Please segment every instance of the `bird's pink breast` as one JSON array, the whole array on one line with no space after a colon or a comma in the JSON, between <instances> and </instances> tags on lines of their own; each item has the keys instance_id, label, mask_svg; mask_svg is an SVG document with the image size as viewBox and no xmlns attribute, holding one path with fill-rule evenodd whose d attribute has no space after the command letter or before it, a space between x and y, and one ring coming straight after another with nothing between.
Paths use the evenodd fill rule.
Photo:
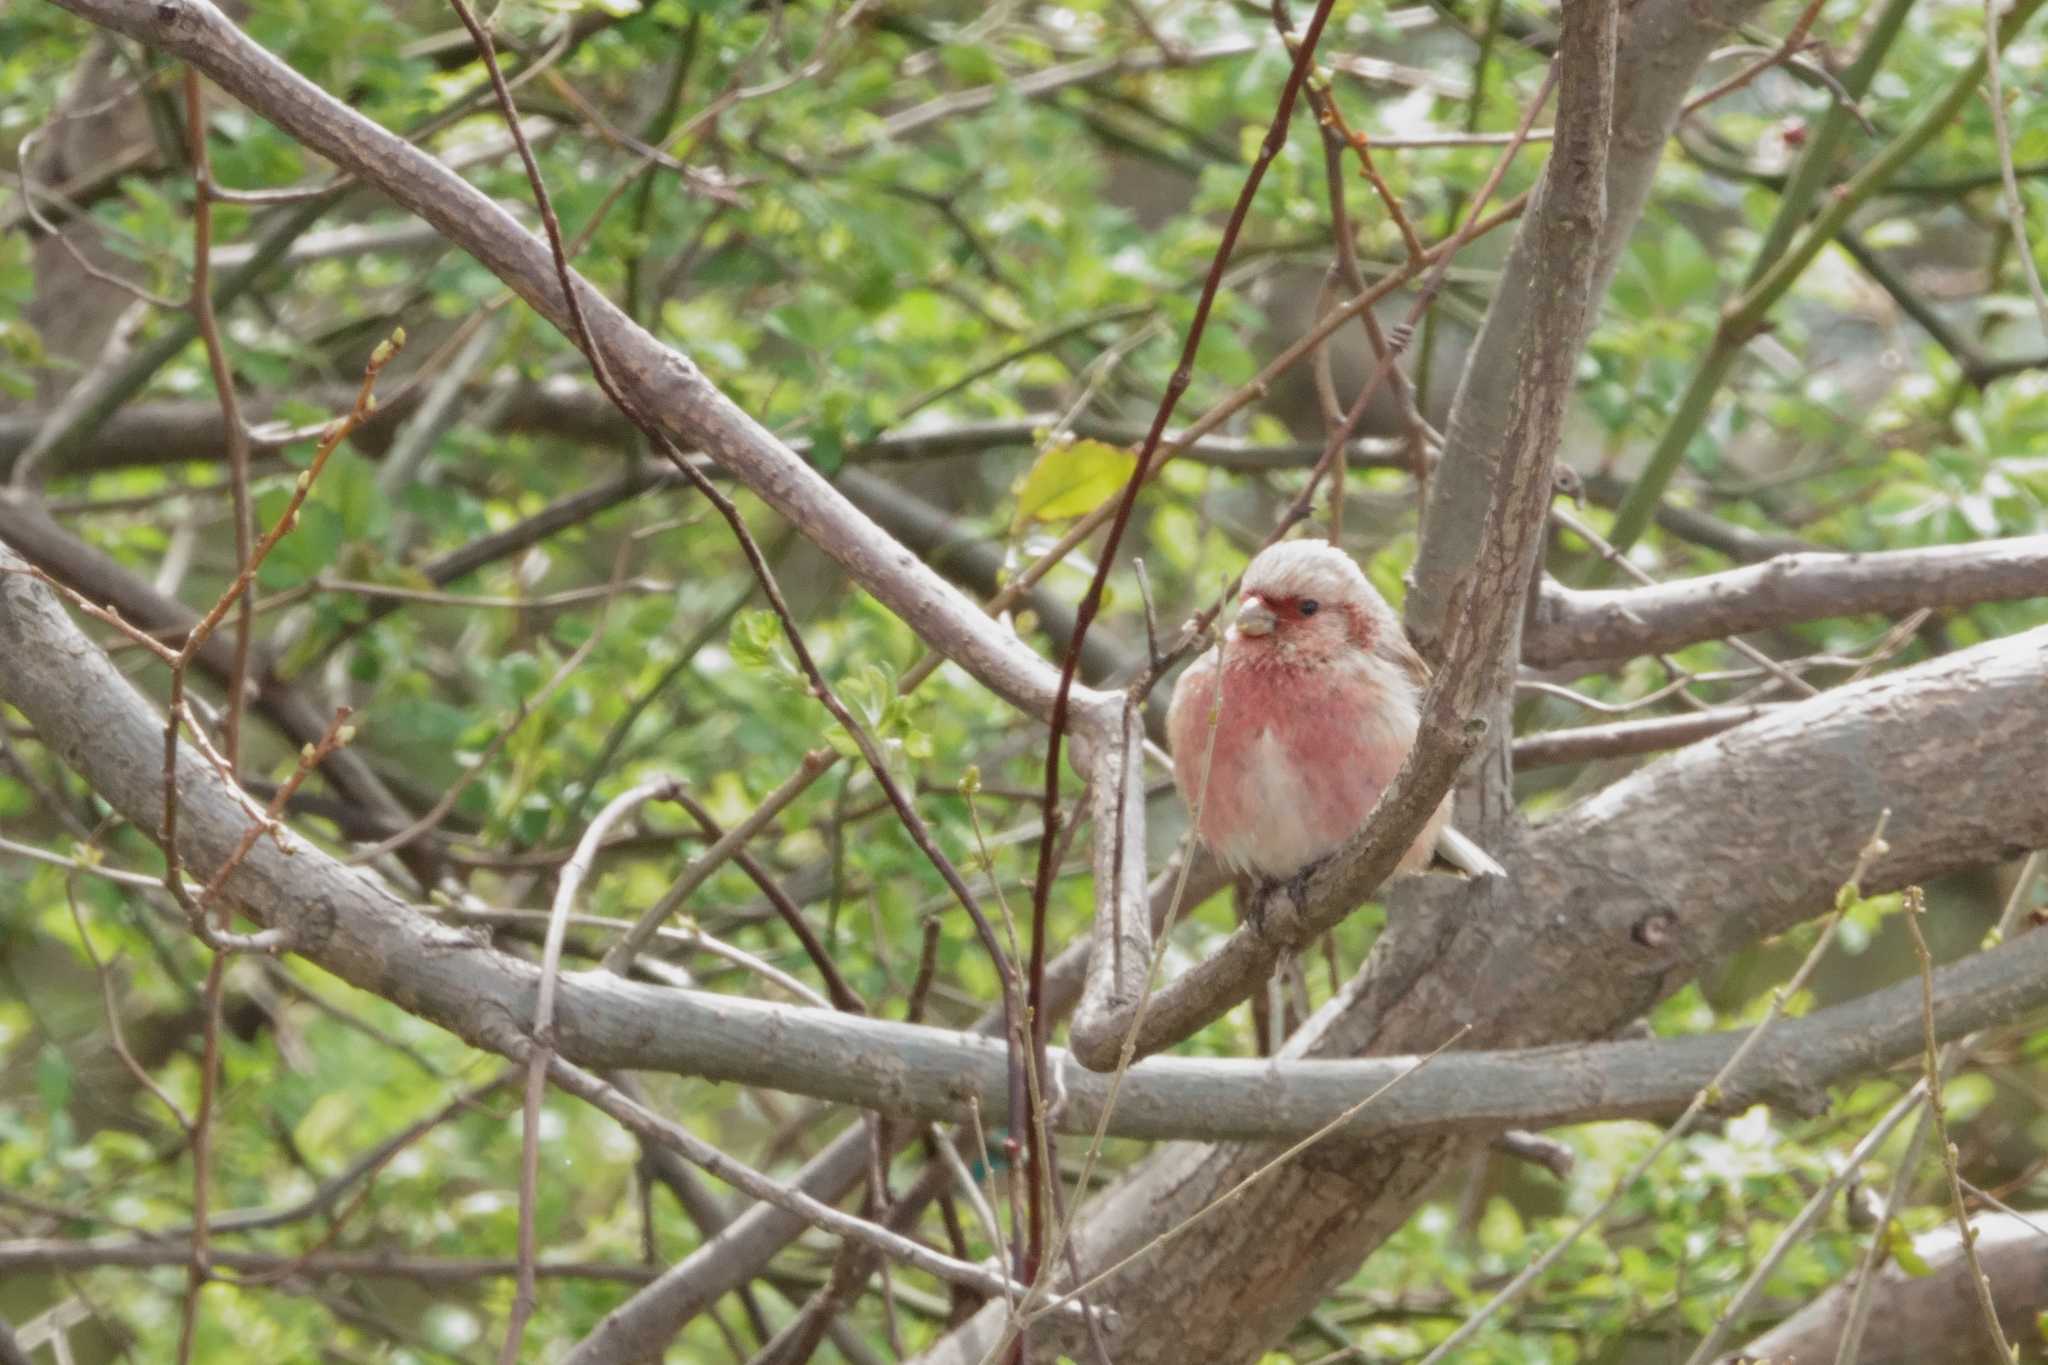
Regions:
<instances>
[{"instance_id":1,"label":"bird's pink breast","mask_svg":"<svg viewBox=\"0 0 2048 1365\"><path fill-rule=\"evenodd\" d=\"M1347 664L1310 667L1233 663L1221 667L1224 698L1213 741L1213 769L1204 793L1200 777L1215 670L1198 680L1173 718L1177 778L1190 805L1201 799L1200 833L1218 857L1230 865L1276 877L1286 876L1333 851L1360 827L1412 746L1416 725L1413 696L1381 684L1370 668ZM1433 846L1434 828L1424 833Z\"/></svg>"}]
</instances>

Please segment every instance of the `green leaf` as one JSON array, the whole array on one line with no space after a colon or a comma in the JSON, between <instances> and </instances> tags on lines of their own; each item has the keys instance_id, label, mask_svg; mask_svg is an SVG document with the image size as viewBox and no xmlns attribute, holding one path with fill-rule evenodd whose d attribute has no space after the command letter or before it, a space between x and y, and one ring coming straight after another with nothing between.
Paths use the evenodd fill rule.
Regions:
<instances>
[{"instance_id":1,"label":"green leaf","mask_svg":"<svg viewBox=\"0 0 2048 1365\"><path fill-rule=\"evenodd\" d=\"M379 727L392 743L402 748L420 746L444 753L452 749L472 722L472 712L447 702L428 699L404 699L381 708L378 714Z\"/></svg>"},{"instance_id":2,"label":"green leaf","mask_svg":"<svg viewBox=\"0 0 2048 1365\"><path fill-rule=\"evenodd\" d=\"M334 510L326 504L309 501L299 508L296 524L277 543L258 571L258 580L266 589L281 590L304 584L334 564L344 540L344 525ZM278 488L257 498L259 525L268 527L284 514L289 500L289 490Z\"/></svg>"},{"instance_id":3,"label":"green leaf","mask_svg":"<svg viewBox=\"0 0 2048 1365\"><path fill-rule=\"evenodd\" d=\"M735 663L745 671L760 673L774 673L789 677L796 676L796 666L787 649L787 643L777 616L768 609L753 609L740 612L734 618L728 634L728 649Z\"/></svg>"},{"instance_id":4,"label":"green leaf","mask_svg":"<svg viewBox=\"0 0 2048 1365\"><path fill-rule=\"evenodd\" d=\"M1051 449L1041 455L1017 486L1016 524L1062 520L1086 514L1124 488L1136 466L1136 456L1131 451L1096 440L1081 440Z\"/></svg>"}]
</instances>

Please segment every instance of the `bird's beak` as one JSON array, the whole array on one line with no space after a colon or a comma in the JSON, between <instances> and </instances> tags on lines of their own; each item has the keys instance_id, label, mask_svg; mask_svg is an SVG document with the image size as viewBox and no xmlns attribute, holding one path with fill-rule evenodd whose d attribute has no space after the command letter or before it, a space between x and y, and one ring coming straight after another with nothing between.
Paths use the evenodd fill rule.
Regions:
<instances>
[{"instance_id":1,"label":"bird's beak","mask_svg":"<svg viewBox=\"0 0 2048 1365\"><path fill-rule=\"evenodd\" d=\"M1277 621L1276 615L1263 599L1255 595L1248 595L1242 601L1236 617L1236 628L1241 635L1259 637L1271 634Z\"/></svg>"}]
</instances>

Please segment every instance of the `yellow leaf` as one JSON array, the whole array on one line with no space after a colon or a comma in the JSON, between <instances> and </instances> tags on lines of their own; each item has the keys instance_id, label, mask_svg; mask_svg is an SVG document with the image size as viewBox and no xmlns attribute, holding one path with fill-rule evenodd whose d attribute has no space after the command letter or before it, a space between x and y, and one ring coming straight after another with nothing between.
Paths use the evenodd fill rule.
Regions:
<instances>
[{"instance_id":1,"label":"yellow leaf","mask_svg":"<svg viewBox=\"0 0 2048 1365\"><path fill-rule=\"evenodd\" d=\"M1096 440L1079 440L1044 452L1016 487L1018 526L1031 521L1054 521L1080 516L1121 491L1136 467L1136 456L1131 451Z\"/></svg>"},{"instance_id":2,"label":"yellow leaf","mask_svg":"<svg viewBox=\"0 0 2048 1365\"><path fill-rule=\"evenodd\" d=\"M1900 1223L1893 1219L1888 1225L1885 1235L1886 1246L1893 1259L1904 1273L1913 1278L1923 1277L1931 1273L1931 1268L1918 1252L1911 1237Z\"/></svg>"}]
</instances>

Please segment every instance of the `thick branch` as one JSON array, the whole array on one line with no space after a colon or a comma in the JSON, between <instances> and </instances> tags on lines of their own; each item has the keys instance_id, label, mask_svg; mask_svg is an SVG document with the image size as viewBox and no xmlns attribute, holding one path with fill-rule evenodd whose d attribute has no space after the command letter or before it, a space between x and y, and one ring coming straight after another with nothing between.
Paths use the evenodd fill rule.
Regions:
<instances>
[{"instance_id":1,"label":"thick branch","mask_svg":"<svg viewBox=\"0 0 2048 1365\"><path fill-rule=\"evenodd\" d=\"M1966 1257L1952 1225L1915 1238L1915 1249L1928 1266L1923 1274L1908 1274L1893 1263L1881 1270L1857 1365L1912 1365L1960 1358L1959 1344L1982 1330ZM1977 1251L2005 1328L2017 1338L2032 1332L2037 1314L2048 1307L2048 1215L2023 1216L1992 1213L1972 1220ZM1853 1285L1845 1283L1835 1287L1722 1363L1732 1365L1739 1361L1833 1361L1848 1314Z\"/></svg>"},{"instance_id":2,"label":"thick branch","mask_svg":"<svg viewBox=\"0 0 2048 1365\"><path fill-rule=\"evenodd\" d=\"M166 596L101 552L73 536L28 499L0 492L0 541L91 602L115 609L124 620L176 649L199 619L199 613ZM254 684L253 708L298 747L317 746L332 724L332 711L315 704L295 687L274 677L261 658L248 673ZM320 772L362 808L398 827L411 823L412 815L359 754L348 748L332 748L320 762ZM225 687L235 673L232 640L218 634L207 639L194 660L206 674Z\"/></svg>"},{"instance_id":3,"label":"thick branch","mask_svg":"<svg viewBox=\"0 0 2048 1365\"><path fill-rule=\"evenodd\" d=\"M1536 830L1512 868L1528 904L1571 908L1548 935L1550 946L1520 969L1572 978L1574 962L1604 961L1645 1007L1709 961L1762 935L1780 932L1828 902L1883 808L1895 811L1886 836L1890 850L1864 878L1867 893L1887 890L2048 843L2048 786L2039 781L2048 750L2041 728L2048 705L2048 626L1825 693L1673 753L1617 782ZM1588 991L1555 1003L1545 1016L1596 1032L1612 1025L1611 1003Z\"/></svg>"},{"instance_id":4,"label":"thick branch","mask_svg":"<svg viewBox=\"0 0 2048 1365\"><path fill-rule=\"evenodd\" d=\"M1804 621L1861 614L1964 607L1977 603L2048 595L2048 534L1962 544L1865 554L1811 554L1779 557L1754 566L1641 588L1587 592L1546 583L1524 632L1523 659L1536 668L1555 668L1571 662L1609 660L1676 649L1689 643Z\"/></svg>"}]
</instances>

